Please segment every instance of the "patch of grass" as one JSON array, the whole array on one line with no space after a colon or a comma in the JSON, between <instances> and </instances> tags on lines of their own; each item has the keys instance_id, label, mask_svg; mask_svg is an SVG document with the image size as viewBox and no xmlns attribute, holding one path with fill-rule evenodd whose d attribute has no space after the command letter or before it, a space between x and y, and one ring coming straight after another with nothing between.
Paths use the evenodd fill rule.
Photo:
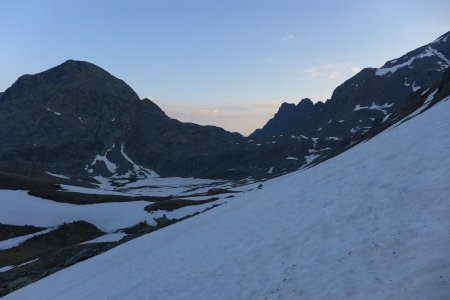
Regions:
<instances>
[{"instance_id":1,"label":"patch of grass","mask_svg":"<svg viewBox=\"0 0 450 300\"><path fill-rule=\"evenodd\" d=\"M0 172L0 189L19 190L45 189L48 190L58 190L59 186L44 180L34 178L26 176L16 174Z\"/></svg>"},{"instance_id":2,"label":"patch of grass","mask_svg":"<svg viewBox=\"0 0 450 300\"><path fill-rule=\"evenodd\" d=\"M0 266L17 265L33 259L40 255L54 251L68 246L73 245L99 237L104 233L92 224L82 221L77 221L70 223L66 223L62 225L55 230L45 234L34 236L18 246L10 249L0 250Z\"/></svg>"},{"instance_id":3,"label":"patch of grass","mask_svg":"<svg viewBox=\"0 0 450 300\"><path fill-rule=\"evenodd\" d=\"M19 190L29 190L28 194L37 197L58 202L77 204L89 204L111 202L125 202L142 200L154 202L162 201L174 198L172 197L135 196L115 195L89 194L62 191L60 186L44 180L16 174L0 172L0 189Z\"/></svg>"},{"instance_id":4,"label":"patch of grass","mask_svg":"<svg viewBox=\"0 0 450 300\"><path fill-rule=\"evenodd\" d=\"M216 195L230 193L235 193L235 191L227 190L229 189L217 188L212 188L207 191L207 195Z\"/></svg>"},{"instance_id":5,"label":"patch of grass","mask_svg":"<svg viewBox=\"0 0 450 300\"><path fill-rule=\"evenodd\" d=\"M150 212L159 210L172 211L183 207L190 206L199 205L215 201L219 199L220 198L215 197L203 200L190 200L186 199L182 200L177 199L164 201L155 203L149 205L144 208L147 212Z\"/></svg>"},{"instance_id":6,"label":"patch of grass","mask_svg":"<svg viewBox=\"0 0 450 300\"><path fill-rule=\"evenodd\" d=\"M30 225L22 226L13 225L1 224L0 222L0 241L1 241L9 239L20 236L31 234L40 231L44 230L46 228L35 227Z\"/></svg>"},{"instance_id":7,"label":"patch of grass","mask_svg":"<svg viewBox=\"0 0 450 300\"><path fill-rule=\"evenodd\" d=\"M235 191L219 188L214 188L209 190L205 193L200 193L178 196L166 196L162 197L158 196L111 195L101 194L90 194L62 191L60 185L44 180L16 174L0 172L0 189L21 190L29 190L28 194L32 196L57 202L76 204L78 205L89 204L113 202L126 202L142 200L152 202L159 202L176 201L176 198L186 198L198 196L217 195L227 193L235 193ZM188 204L192 206L197 204Z\"/></svg>"},{"instance_id":8,"label":"patch of grass","mask_svg":"<svg viewBox=\"0 0 450 300\"><path fill-rule=\"evenodd\" d=\"M148 225L146 222L140 222L134 226L127 228L123 230L122 231L128 235L129 235L139 234L143 232L147 233L156 230L156 227Z\"/></svg>"},{"instance_id":9,"label":"patch of grass","mask_svg":"<svg viewBox=\"0 0 450 300\"><path fill-rule=\"evenodd\" d=\"M30 195L45 199L54 201L59 202L75 204L89 204L111 202L126 202L142 200L154 202L164 201L173 198L171 197L164 197L142 196L109 195L99 194L88 194L72 192L68 192L56 190L44 189L36 189L28 191Z\"/></svg>"},{"instance_id":10,"label":"patch of grass","mask_svg":"<svg viewBox=\"0 0 450 300\"><path fill-rule=\"evenodd\" d=\"M53 251L47 252L39 256L39 260L23 266L18 267L6 272L0 273L0 297L12 292L29 284L58 271L72 265L104 252L116 246L124 243L135 238L162 228L179 222L201 213L197 212L193 214L179 219L168 219L164 216L155 220L158 224L155 226L149 226L146 222L142 222L136 225L123 230L128 236L117 242L94 243L88 244L76 244ZM206 211L211 209L219 205L214 205L205 209Z\"/></svg>"},{"instance_id":11,"label":"patch of grass","mask_svg":"<svg viewBox=\"0 0 450 300\"><path fill-rule=\"evenodd\" d=\"M222 188L211 188L213 189L209 189L206 193L196 193L184 195L179 195L175 198L187 198L192 197L209 196L213 196L223 194L227 194L240 193L240 191L235 191Z\"/></svg>"},{"instance_id":12,"label":"patch of grass","mask_svg":"<svg viewBox=\"0 0 450 300\"><path fill-rule=\"evenodd\" d=\"M92 244L74 245L40 255L38 260L33 262L13 269L9 271L0 273L0 298L12 292L38 280L76 263L80 262L110 249L116 245L113 243L94 243Z\"/></svg>"}]
</instances>

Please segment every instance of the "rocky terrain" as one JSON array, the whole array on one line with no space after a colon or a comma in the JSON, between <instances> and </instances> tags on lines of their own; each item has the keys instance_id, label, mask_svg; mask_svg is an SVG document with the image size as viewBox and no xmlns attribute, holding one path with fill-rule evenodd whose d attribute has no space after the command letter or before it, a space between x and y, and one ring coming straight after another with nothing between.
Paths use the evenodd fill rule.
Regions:
<instances>
[{"instance_id":1,"label":"rocky terrain","mask_svg":"<svg viewBox=\"0 0 450 300\"><path fill-rule=\"evenodd\" d=\"M0 169L29 174L42 173L43 170L78 177L83 177L100 174L111 175L116 171L121 175L133 170L133 166L122 153L125 152L140 163L162 175L189 175L189 170L197 168L195 157L203 155L213 155L222 150L232 148L243 139L241 135L228 132L220 128L179 122L166 116L162 110L148 99L140 100L134 91L126 84L95 65L85 62L70 60L41 74L21 76L2 96L0 104L0 119L4 125L0 130ZM101 159L106 156L119 166L117 170L109 168Z\"/></svg>"},{"instance_id":2,"label":"rocky terrain","mask_svg":"<svg viewBox=\"0 0 450 300\"><path fill-rule=\"evenodd\" d=\"M274 117L262 128L257 130L247 138L237 133L231 133L217 127L183 123L169 117L154 103L148 99L141 100L127 84L91 63L70 60L43 73L22 76L0 98L0 119L3 125L0 129L0 170L26 175L49 177L46 172L62 175L85 182L98 175L106 177L143 177L156 175L165 176L190 176L206 178L268 178L298 169L330 157L341 150L356 143L367 133L379 131L379 126L402 113L402 103L412 97L426 99L433 91L432 86L441 80L450 63L450 32L427 45L423 46L387 63L380 68L366 68L336 88L330 100L314 104L308 99L304 99L296 105L284 103Z\"/></svg>"},{"instance_id":3,"label":"rocky terrain","mask_svg":"<svg viewBox=\"0 0 450 300\"><path fill-rule=\"evenodd\" d=\"M262 128L255 131L250 137L255 138L283 134L300 134L308 136L317 136L321 138L328 136L351 137L367 131L378 123L388 120L398 108L400 102L412 93L420 92L424 94L429 91L430 86L442 78L442 74L450 67L450 33L446 33L431 43L418 48L396 59L388 61L380 68L366 68L336 88L328 101L315 103L308 99L301 100L297 105L285 103L282 104L277 114Z\"/></svg>"},{"instance_id":4,"label":"rocky terrain","mask_svg":"<svg viewBox=\"0 0 450 300\"><path fill-rule=\"evenodd\" d=\"M57 184L22 176L4 173L0 175L0 203L2 208L0 212L0 296L4 295L48 275L138 237L186 219L231 201L238 194L244 191L256 188L256 183L249 181L206 180L189 178L159 178L141 179L109 185L105 182L100 186L85 187L69 185L70 181L63 179Z\"/></svg>"},{"instance_id":5,"label":"rocky terrain","mask_svg":"<svg viewBox=\"0 0 450 300\"><path fill-rule=\"evenodd\" d=\"M248 137L216 127L181 122L168 116L150 99L141 99L126 83L91 63L71 60L39 74L22 76L0 96L0 218L0 296L62 269L140 236L234 201L247 192L256 193L265 186L265 180L298 170L302 171L331 158L429 109L450 95L450 32L431 43L388 62L379 69L366 68L336 88L330 100L314 104L308 99L301 100L297 105L284 103L274 117Z\"/></svg>"},{"instance_id":6,"label":"rocky terrain","mask_svg":"<svg viewBox=\"0 0 450 300\"><path fill-rule=\"evenodd\" d=\"M154 299L433 299L447 299L450 291L449 249L450 205L449 201L450 137L447 130L450 126L450 93L448 81L434 97L376 136L318 165L265 181L260 188L250 188L234 195L229 202L191 218L120 245L111 250L64 269L7 295L4 299ZM98 215L92 215L90 221L103 231L114 224L99 222ZM40 262L40 258L10 270L21 269ZM78 246L79 253L93 253L82 244ZM77 235L74 240L99 233L92 229L83 236ZM120 219L127 219L130 213L123 207ZM30 205L38 199L24 199ZM39 226L38 219L26 218ZM39 245L39 240L30 240L30 244ZM17 206L18 199L7 204ZM0 211L0 217L7 218L6 214ZM56 212L57 206L53 205L52 212ZM17 223L20 215L14 214Z\"/></svg>"}]
</instances>

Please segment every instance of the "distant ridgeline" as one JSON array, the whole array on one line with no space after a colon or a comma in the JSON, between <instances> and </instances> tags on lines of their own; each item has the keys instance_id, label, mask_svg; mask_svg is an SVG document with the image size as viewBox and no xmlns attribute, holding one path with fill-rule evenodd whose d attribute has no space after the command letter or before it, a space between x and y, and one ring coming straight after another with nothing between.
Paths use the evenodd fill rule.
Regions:
<instances>
[{"instance_id":1,"label":"distant ridgeline","mask_svg":"<svg viewBox=\"0 0 450 300\"><path fill-rule=\"evenodd\" d=\"M138 96L126 83L91 63L71 60L39 74L22 76L0 96L0 171L45 177L49 172L80 180L91 180L94 176L115 177L189 176L211 178L265 178L275 176L321 162L376 134L414 110L427 108L449 94L450 33L446 33L435 41L388 62L380 68L366 68L336 88L330 100L313 104L311 100L305 98L296 105L283 103L274 117L248 137L213 126L202 126L190 123L183 123L169 117L154 103L148 99L140 100Z\"/></svg>"}]
</instances>

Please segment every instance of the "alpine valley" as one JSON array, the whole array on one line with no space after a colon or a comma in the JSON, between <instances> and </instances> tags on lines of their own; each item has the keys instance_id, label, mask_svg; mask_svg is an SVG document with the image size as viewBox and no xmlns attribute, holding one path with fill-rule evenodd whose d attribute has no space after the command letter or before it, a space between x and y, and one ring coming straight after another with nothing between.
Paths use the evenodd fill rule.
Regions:
<instances>
[{"instance_id":1,"label":"alpine valley","mask_svg":"<svg viewBox=\"0 0 450 300\"><path fill-rule=\"evenodd\" d=\"M402 299L411 298L444 299L450 295L450 136L450 36L449 32L430 43L387 62L380 68L365 68L336 88L329 100L315 103L306 98L295 104L283 103L271 120L247 137L216 127L181 122L170 117L150 99L142 99L124 82L92 63L70 60L39 74L22 76L0 96L0 295L8 299L121 299L161 298L166 299L331 299Z\"/></svg>"}]
</instances>

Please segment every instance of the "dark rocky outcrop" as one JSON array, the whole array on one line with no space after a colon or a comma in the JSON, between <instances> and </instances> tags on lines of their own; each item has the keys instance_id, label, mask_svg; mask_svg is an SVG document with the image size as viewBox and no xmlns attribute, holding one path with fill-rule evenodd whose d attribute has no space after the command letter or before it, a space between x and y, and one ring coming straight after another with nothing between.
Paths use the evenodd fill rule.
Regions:
<instances>
[{"instance_id":1,"label":"dark rocky outcrop","mask_svg":"<svg viewBox=\"0 0 450 300\"><path fill-rule=\"evenodd\" d=\"M124 82L91 63L69 60L59 66L35 75L25 75L19 78L4 94L0 103L0 170L30 174L47 171L74 176L80 176L100 174L111 175L104 162L98 161L90 173L86 173L97 155L106 155L120 166L118 172L124 174L135 167L119 152L124 150L138 163L163 175L194 175L198 169L204 167L201 157L216 154L227 149L231 149L244 138L239 134L229 132L217 127L183 123L170 118L154 103L148 99L140 100L136 93Z\"/></svg>"},{"instance_id":2,"label":"dark rocky outcrop","mask_svg":"<svg viewBox=\"0 0 450 300\"><path fill-rule=\"evenodd\" d=\"M435 41L388 62L380 68L366 68L335 89L331 98L324 102L313 103L310 99L303 99L297 105L284 103L274 117L261 129L256 130L249 138L215 127L180 122L167 116L155 103L148 99L140 100L136 93L124 82L91 63L70 60L50 70L34 75L24 75L0 96L0 171L42 178L47 171L68 176L73 180L90 180L97 175L108 177L133 179L158 174L162 176L188 176L214 178L265 178L289 172L329 158L355 144L368 135L377 133L396 116L401 115L405 106L404 102L411 98L420 98L422 102L430 94L432 86L441 80L450 63L450 32Z\"/></svg>"},{"instance_id":3,"label":"dark rocky outcrop","mask_svg":"<svg viewBox=\"0 0 450 300\"><path fill-rule=\"evenodd\" d=\"M44 72L34 75L25 75L19 78L4 94L0 103L0 119L3 125L0 129L0 159L2 167L33 171L34 168L49 170L57 170L63 173L81 172L82 164L92 160L95 155L111 145L115 140L123 139L128 130L130 119L134 109L133 103L139 101L138 96L128 85L93 64L69 60L61 65Z\"/></svg>"}]
</instances>

